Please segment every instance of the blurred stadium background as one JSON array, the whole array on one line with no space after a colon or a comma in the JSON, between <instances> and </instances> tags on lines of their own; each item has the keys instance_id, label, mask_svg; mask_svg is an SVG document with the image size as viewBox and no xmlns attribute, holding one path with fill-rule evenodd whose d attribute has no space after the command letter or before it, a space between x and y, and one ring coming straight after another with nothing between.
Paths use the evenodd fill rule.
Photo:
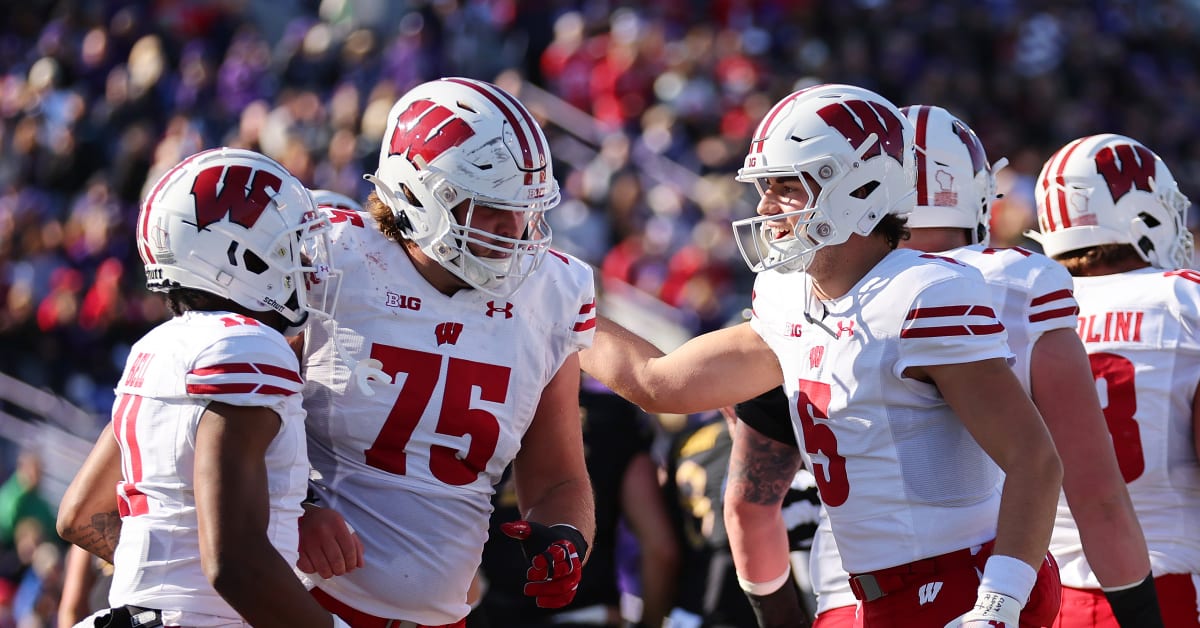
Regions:
<instances>
[{"instance_id":1,"label":"blurred stadium background","mask_svg":"<svg viewBox=\"0 0 1200 628\"><path fill-rule=\"evenodd\" d=\"M1190 198L1200 198L1200 1L864 0L660 0L651 4L595 0L1 0L0 13L0 474L10 475L22 450L38 453L45 467L39 492L54 505L109 414L113 386L131 343L167 313L145 289L131 226L145 182L188 153L221 144L256 149L273 156L313 187L364 198L369 189L360 176L374 170L386 113L397 96L415 84L449 74L495 81L520 96L545 122L566 201L551 213L556 245L596 265L603 282L605 312L668 346L742 316L752 279L738 255L728 222L753 212L754 191L732 180L755 125L773 102L798 87L821 82L847 82L874 89L898 104L941 104L978 131L993 160L1009 157L993 219L993 243L1030 245L1020 233L1033 225L1033 178L1054 149L1077 136L1110 131L1137 137L1163 157ZM33 604L31 623L47 612Z\"/></svg>"}]
</instances>

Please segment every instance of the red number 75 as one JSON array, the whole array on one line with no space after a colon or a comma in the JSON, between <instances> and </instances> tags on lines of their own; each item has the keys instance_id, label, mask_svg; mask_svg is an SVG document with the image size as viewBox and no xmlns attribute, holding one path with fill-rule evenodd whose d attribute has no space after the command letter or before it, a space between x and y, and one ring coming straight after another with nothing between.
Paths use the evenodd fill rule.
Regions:
<instances>
[{"instance_id":1,"label":"red number 75","mask_svg":"<svg viewBox=\"0 0 1200 628\"><path fill-rule=\"evenodd\" d=\"M465 485L472 482L484 471L496 448L499 436L499 423L496 416L484 409L470 407L473 390L477 390L481 401L504 403L508 392L511 368L456 358L447 358L448 362L440 410L434 431L439 434L463 437L467 450L464 455L459 448L431 445L429 455L430 472L440 481L453 485ZM438 385L443 356L436 354L373 343L370 356L382 363L381 369L395 380L396 373L404 373L406 377L397 399L373 444L364 452L367 464L393 474L404 475L407 471L407 446Z\"/></svg>"}]
</instances>

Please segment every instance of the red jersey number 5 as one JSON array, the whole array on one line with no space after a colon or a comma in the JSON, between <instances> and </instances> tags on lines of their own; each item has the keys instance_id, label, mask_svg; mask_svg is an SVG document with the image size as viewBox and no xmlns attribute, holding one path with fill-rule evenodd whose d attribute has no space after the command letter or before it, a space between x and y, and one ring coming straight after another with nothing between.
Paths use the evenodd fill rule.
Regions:
<instances>
[{"instance_id":1,"label":"red jersey number 5","mask_svg":"<svg viewBox=\"0 0 1200 628\"><path fill-rule=\"evenodd\" d=\"M844 504L848 497L850 486L846 470L846 460L838 452L838 445L836 435L828 425L816 422L816 419L828 420L827 412L831 397L830 384L800 379L797 407L802 429L805 449L813 460L812 471L817 483L822 502L828 506L836 507ZM827 462L817 462L817 458L812 457L822 453Z\"/></svg>"}]
</instances>

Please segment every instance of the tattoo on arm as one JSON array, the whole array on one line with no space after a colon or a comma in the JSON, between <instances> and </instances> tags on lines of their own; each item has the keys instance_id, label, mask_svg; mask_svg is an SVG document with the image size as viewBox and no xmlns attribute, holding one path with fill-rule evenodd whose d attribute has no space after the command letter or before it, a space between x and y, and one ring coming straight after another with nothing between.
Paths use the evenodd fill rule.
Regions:
<instances>
[{"instance_id":1,"label":"tattoo on arm","mask_svg":"<svg viewBox=\"0 0 1200 628\"><path fill-rule=\"evenodd\" d=\"M115 550L121 529L122 522L118 510L93 515L89 525L79 528L69 528L64 531L63 538L99 557L109 562L113 562Z\"/></svg>"},{"instance_id":2,"label":"tattoo on arm","mask_svg":"<svg viewBox=\"0 0 1200 628\"><path fill-rule=\"evenodd\" d=\"M747 502L762 505L780 504L801 464L800 451L793 446L781 443L750 429L739 429L735 440L734 453L730 460L727 490L737 490Z\"/></svg>"}]
</instances>

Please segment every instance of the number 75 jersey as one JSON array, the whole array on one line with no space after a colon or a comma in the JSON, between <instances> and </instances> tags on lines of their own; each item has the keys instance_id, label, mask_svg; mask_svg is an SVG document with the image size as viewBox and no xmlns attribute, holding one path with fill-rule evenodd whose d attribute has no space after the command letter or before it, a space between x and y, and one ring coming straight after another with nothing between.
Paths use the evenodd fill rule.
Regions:
<instances>
[{"instance_id":1,"label":"number 75 jersey","mask_svg":"<svg viewBox=\"0 0 1200 628\"><path fill-rule=\"evenodd\" d=\"M516 294L505 299L467 288L448 297L435 289L418 273L400 244L382 237L368 213L334 213L333 256L343 276L336 319L309 326L304 362L307 382L304 390L310 458L323 504L340 512L364 540L366 567L317 585L347 604L374 615L436 626L456 621L467 613L466 592L486 541L493 488L516 455L546 386L569 356L591 343L595 322L593 278L589 266L572 257L552 251ZM365 392L358 380L370 368L378 377Z\"/></svg>"},{"instance_id":2,"label":"number 75 jersey","mask_svg":"<svg viewBox=\"0 0 1200 628\"><path fill-rule=\"evenodd\" d=\"M1074 278L1075 294L1080 307L1077 330L1089 356L1099 398L1123 476L1148 545L1154 575L1200 572L1200 464L1197 460L1193 407L1200 378L1200 273L1188 269L1169 271L1150 268L1113 275ZM1060 523L1067 514L1061 505L1051 548L1061 566L1063 585L1096 589L1100 586L1083 556L1078 537Z\"/></svg>"}]
</instances>

